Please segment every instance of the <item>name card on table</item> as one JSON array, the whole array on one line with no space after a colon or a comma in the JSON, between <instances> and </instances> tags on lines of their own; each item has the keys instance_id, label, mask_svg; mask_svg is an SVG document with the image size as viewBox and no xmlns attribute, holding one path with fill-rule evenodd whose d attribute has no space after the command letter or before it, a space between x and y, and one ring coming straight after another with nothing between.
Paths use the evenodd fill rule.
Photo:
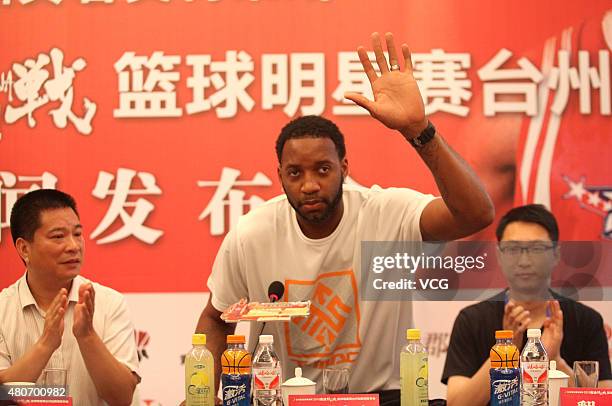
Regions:
<instances>
[{"instance_id":1,"label":"name card on table","mask_svg":"<svg viewBox=\"0 0 612 406\"><path fill-rule=\"evenodd\" d=\"M561 388L560 395L560 406L603 406L612 405L612 388Z\"/></svg>"},{"instance_id":2,"label":"name card on table","mask_svg":"<svg viewBox=\"0 0 612 406\"><path fill-rule=\"evenodd\" d=\"M341 406L379 406L379 394L321 394L319 395L289 395L289 406L326 406L330 405Z\"/></svg>"}]
</instances>

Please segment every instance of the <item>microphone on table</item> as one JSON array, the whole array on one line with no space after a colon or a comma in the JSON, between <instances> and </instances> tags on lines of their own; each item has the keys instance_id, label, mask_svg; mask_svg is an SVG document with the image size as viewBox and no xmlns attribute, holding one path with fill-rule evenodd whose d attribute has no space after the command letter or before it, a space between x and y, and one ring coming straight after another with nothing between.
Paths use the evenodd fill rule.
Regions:
<instances>
[{"instance_id":1,"label":"microphone on table","mask_svg":"<svg viewBox=\"0 0 612 406\"><path fill-rule=\"evenodd\" d=\"M277 301L281 299L284 293L285 288L283 283L279 281L274 281L269 285L268 290L268 297L269 299L272 303Z\"/></svg>"},{"instance_id":2,"label":"microphone on table","mask_svg":"<svg viewBox=\"0 0 612 406\"><path fill-rule=\"evenodd\" d=\"M282 298L284 294L285 288L283 283L279 281L274 281L269 285L268 290L268 297L270 302L273 303L278 301ZM258 336L257 337L257 342L255 348L259 343L259 338L265 327L266 323L264 320L262 327Z\"/></svg>"}]
</instances>

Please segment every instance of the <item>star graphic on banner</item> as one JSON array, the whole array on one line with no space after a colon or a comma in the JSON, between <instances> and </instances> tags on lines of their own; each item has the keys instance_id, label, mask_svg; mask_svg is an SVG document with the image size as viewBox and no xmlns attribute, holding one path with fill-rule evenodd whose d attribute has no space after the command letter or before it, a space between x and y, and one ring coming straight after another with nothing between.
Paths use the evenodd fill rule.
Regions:
<instances>
[{"instance_id":1,"label":"star graphic on banner","mask_svg":"<svg viewBox=\"0 0 612 406\"><path fill-rule=\"evenodd\" d=\"M601 199L598 192L593 192L588 194L587 202L594 207L599 207L597 206L601 203Z\"/></svg>"},{"instance_id":2,"label":"star graphic on banner","mask_svg":"<svg viewBox=\"0 0 612 406\"><path fill-rule=\"evenodd\" d=\"M604 204L609 203L612 199L612 190L603 190L602 193L601 192L604 202ZM610 209L603 209L606 211L610 211Z\"/></svg>"},{"instance_id":3,"label":"star graphic on banner","mask_svg":"<svg viewBox=\"0 0 612 406\"><path fill-rule=\"evenodd\" d=\"M569 199L575 197L579 201L581 201L583 197L587 192L584 186L585 178L581 177L579 181L577 182L572 181L568 176L563 176L564 181L567 183L570 189L563 197L565 199Z\"/></svg>"},{"instance_id":4,"label":"star graphic on banner","mask_svg":"<svg viewBox=\"0 0 612 406\"><path fill-rule=\"evenodd\" d=\"M603 187L595 186L585 186L586 193L585 197L582 201L583 204L589 205L593 208L599 211L603 212L604 215L611 214L612 204L612 187L608 186Z\"/></svg>"},{"instance_id":5,"label":"star graphic on banner","mask_svg":"<svg viewBox=\"0 0 612 406\"><path fill-rule=\"evenodd\" d=\"M612 239L612 186L593 186L585 185L585 177L581 177L578 181L574 181L567 175L562 177L568 186L569 190L563 196L564 199L576 199L581 207L604 218L603 231L604 238Z\"/></svg>"},{"instance_id":6,"label":"star graphic on banner","mask_svg":"<svg viewBox=\"0 0 612 406\"><path fill-rule=\"evenodd\" d=\"M612 187L610 186L597 187L591 186L586 187L587 193L587 203L593 207L601 211L605 219L604 221L603 234L607 239L612 239Z\"/></svg>"}]
</instances>

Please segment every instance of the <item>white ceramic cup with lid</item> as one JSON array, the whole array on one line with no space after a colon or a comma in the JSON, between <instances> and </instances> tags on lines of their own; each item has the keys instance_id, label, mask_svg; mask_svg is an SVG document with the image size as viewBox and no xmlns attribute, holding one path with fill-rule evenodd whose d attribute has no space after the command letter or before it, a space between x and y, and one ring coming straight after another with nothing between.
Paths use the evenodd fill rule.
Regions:
<instances>
[{"instance_id":1,"label":"white ceramic cup with lid","mask_svg":"<svg viewBox=\"0 0 612 406\"><path fill-rule=\"evenodd\" d=\"M552 360L550 362L550 367L548 373L548 380L549 402L549 406L558 406L559 404L560 389L563 387L567 387L569 382L569 376L563 372L556 369L556 361Z\"/></svg>"},{"instance_id":2,"label":"white ceramic cup with lid","mask_svg":"<svg viewBox=\"0 0 612 406\"><path fill-rule=\"evenodd\" d=\"M282 389L283 402L285 406L289 406L289 395L312 395L316 394L316 383L309 379L302 376L302 369L299 367L295 367L295 377L287 380L281 385Z\"/></svg>"}]
</instances>

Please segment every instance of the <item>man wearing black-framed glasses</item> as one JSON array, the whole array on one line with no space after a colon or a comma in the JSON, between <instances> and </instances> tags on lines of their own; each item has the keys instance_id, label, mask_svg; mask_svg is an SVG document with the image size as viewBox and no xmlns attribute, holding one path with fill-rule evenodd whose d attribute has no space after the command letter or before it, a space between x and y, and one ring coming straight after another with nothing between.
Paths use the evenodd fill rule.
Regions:
<instances>
[{"instance_id":1,"label":"man wearing black-framed glasses","mask_svg":"<svg viewBox=\"0 0 612 406\"><path fill-rule=\"evenodd\" d=\"M510 303L524 302L537 303L542 307L542 315L546 314L546 303L543 299L553 299L550 289L550 280L552 272L558 263L560 252L557 241L551 241L547 229L537 223L515 221L507 224L501 232L498 247L498 261L509 287L507 294ZM518 322L528 320L521 318L513 324L513 330L522 336L524 324ZM526 317L526 314L519 314Z\"/></svg>"},{"instance_id":2,"label":"man wearing black-framed glasses","mask_svg":"<svg viewBox=\"0 0 612 406\"><path fill-rule=\"evenodd\" d=\"M601 315L590 307L558 295L550 289L551 275L560 258L559 231L556 219L544 206L532 204L512 209L502 217L496 231L498 242L497 258L508 285L507 289L490 299L464 308L455 319L441 382L448 384L447 401L450 406L468 405L472 406L487 405L489 401L489 351L495 342L495 330L513 330L515 343L520 350L526 341L525 336L527 328L542 328L542 340L550 360L557 361L557 368L572 376L572 363L577 360L599 360L599 387L612 387L612 375L608 353L608 345Z\"/></svg>"}]
</instances>

